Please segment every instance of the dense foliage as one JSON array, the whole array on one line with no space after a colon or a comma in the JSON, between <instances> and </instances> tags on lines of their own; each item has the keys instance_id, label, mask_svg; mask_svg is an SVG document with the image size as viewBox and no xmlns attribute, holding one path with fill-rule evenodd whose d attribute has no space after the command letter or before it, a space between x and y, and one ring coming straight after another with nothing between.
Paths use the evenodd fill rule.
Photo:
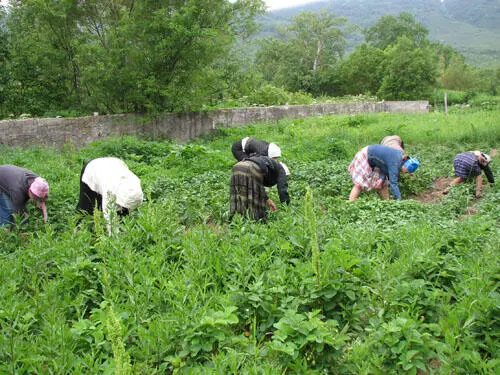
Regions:
<instances>
[{"instance_id":1,"label":"dense foliage","mask_svg":"<svg viewBox=\"0 0 500 375\"><path fill-rule=\"evenodd\" d=\"M328 30L323 28L323 33L310 33L308 38L299 38L301 43L296 42L297 36L284 34L289 39L283 40L268 38L264 39L261 49L257 52L257 62L264 74L264 78L277 86L281 86L291 91L302 90L317 95L331 95L335 96L360 94L377 95L380 99L391 100L427 99L436 88L467 91L477 91L496 95L498 91L500 69L477 69L467 64L463 56L450 46L430 41L428 37L428 30L409 13L402 13L398 15L385 15L374 24L363 31L365 42L360 44L345 58L327 58L328 64L320 65L318 69L312 64L307 65L305 55L311 60L316 56L329 55L320 48L314 50L315 46L323 46L322 36ZM290 21L288 28L300 28L310 30L321 23L313 13L304 11ZM337 35L348 35L355 29L346 26L343 30L336 28ZM309 52L300 54L292 45L308 45ZM342 18L336 18L337 23L346 21ZM320 13L325 17L327 12ZM295 56L301 56L298 60Z\"/></svg>"},{"instance_id":2,"label":"dense foliage","mask_svg":"<svg viewBox=\"0 0 500 375\"><path fill-rule=\"evenodd\" d=\"M395 373L424 374L494 374L500 365L499 248L500 196L497 185L486 185L482 200L473 200L473 184L461 184L440 200L422 203L415 198L430 190L435 177L451 177L453 155L464 150L479 149L492 153L500 141L500 110L483 107L466 109L452 108L449 114L365 114L315 117L217 130L214 134L183 144L168 141L125 138L104 140L75 151L70 145L62 149L1 147L0 163L12 163L32 169L50 181L49 224L43 225L39 211L29 204L29 225L0 233L0 373L110 374L382 374ZM267 223L257 223L238 217L228 222L230 170L234 162L230 150L231 142L248 135L277 142L292 173L289 183L292 203L271 214ZM96 156L122 157L141 180L147 198L143 205L121 223L121 234L108 237L101 216L90 217L75 231L79 173L84 161ZM355 152L391 133L401 134L410 153L419 157L422 165L414 176L404 176L401 184L404 201L381 201L375 194L365 193L355 202L346 201L352 184L346 169ZM493 157L492 168L498 179L498 156ZM269 194L277 201L276 188Z\"/></svg>"},{"instance_id":3,"label":"dense foliage","mask_svg":"<svg viewBox=\"0 0 500 375\"><path fill-rule=\"evenodd\" d=\"M390 1L368 0L324 0L309 3L296 7L272 11L261 17L264 26L263 30L266 36L271 36L275 31L277 25L290 20L298 13L305 10L314 12L318 12L325 9L347 19L350 23L360 25L361 28L368 28L377 23L380 18L389 15L395 15L405 12L410 13L429 30L429 38L433 41L439 41L453 47L467 57L467 62L474 66L487 67L498 67L498 61L500 57L500 46L497 41L500 32L499 11L500 5L498 1L486 0L405 0ZM362 42L361 35L354 35L350 40L350 46L354 46Z\"/></svg>"},{"instance_id":4,"label":"dense foliage","mask_svg":"<svg viewBox=\"0 0 500 375\"><path fill-rule=\"evenodd\" d=\"M5 20L9 55L4 68L8 75L8 80L0 83L0 115L28 113L39 116L51 111L70 111L90 113L152 112L196 109L218 96L224 88L221 76L228 76L232 70L231 64L225 62L232 52L233 44L237 37L243 38L253 31L255 15L265 11L261 0L215 1L144 1L118 0L108 1L92 0L86 1L64 0L55 1L31 0L19 2L12 2L6 15L0 18L0 25Z\"/></svg>"},{"instance_id":5,"label":"dense foliage","mask_svg":"<svg viewBox=\"0 0 500 375\"><path fill-rule=\"evenodd\" d=\"M497 95L500 82L500 67L480 68L470 65L462 54L449 45L430 40L430 30L410 12L373 13L379 17L370 24L353 25L351 17L341 17L329 10L295 12L289 20L285 19L268 38L254 38L264 6L261 0L216 1L192 0L185 2L129 1L30 0L21 2L11 1L7 12L0 8L0 118L70 116L131 112L152 114L176 111L191 111L240 105L308 104L319 98L360 95L377 96L378 100L430 99L436 89L441 89ZM354 45L349 43L362 35L365 39Z\"/></svg>"},{"instance_id":6,"label":"dense foliage","mask_svg":"<svg viewBox=\"0 0 500 375\"><path fill-rule=\"evenodd\" d=\"M332 71L345 53L346 39L345 19L336 17L332 13L324 12L315 13L305 11L295 16L290 24L285 27L281 31L284 39L270 38L263 40L256 56L256 66L263 74L264 78L275 85L293 92L300 91L308 92L316 96L323 94L334 94L339 91L332 90L333 83L331 77Z\"/></svg>"}]
</instances>

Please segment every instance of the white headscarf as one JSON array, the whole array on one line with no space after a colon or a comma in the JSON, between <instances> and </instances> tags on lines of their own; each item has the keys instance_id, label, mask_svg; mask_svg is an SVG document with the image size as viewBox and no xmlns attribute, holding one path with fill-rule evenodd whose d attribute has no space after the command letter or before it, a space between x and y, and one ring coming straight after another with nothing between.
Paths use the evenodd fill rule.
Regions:
<instances>
[{"instance_id":1,"label":"white headscarf","mask_svg":"<svg viewBox=\"0 0 500 375\"><path fill-rule=\"evenodd\" d=\"M282 157L281 156L281 149L274 143L270 143L268 147L268 156L272 158Z\"/></svg>"},{"instance_id":2,"label":"white headscarf","mask_svg":"<svg viewBox=\"0 0 500 375\"><path fill-rule=\"evenodd\" d=\"M485 159L488 164L491 162L491 156L485 153L482 153L483 158Z\"/></svg>"},{"instance_id":3,"label":"white headscarf","mask_svg":"<svg viewBox=\"0 0 500 375\"><path fill-rule=\"evenodd\" d=\"M285 170L286 176L290 175L290 171L288 167L282 162L280 162L280 164L283 168Z\"/></svg>"}]
</instances>

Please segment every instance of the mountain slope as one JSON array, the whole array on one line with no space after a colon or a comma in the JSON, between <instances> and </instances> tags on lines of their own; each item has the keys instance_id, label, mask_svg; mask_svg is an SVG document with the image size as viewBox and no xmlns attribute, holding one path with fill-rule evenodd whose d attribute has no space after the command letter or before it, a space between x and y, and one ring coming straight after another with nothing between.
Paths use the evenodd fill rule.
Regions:
<instances>
[{"instance_id":1,"label":"mountain slope","mask_svg":"<svg viewBox=\"0 0 500 375\"><path fill-rule=\"evenodd\" d=\"M318 11L325 9L334 13L338 16L346 17L349 23L358 25L365 29L377 22L380 17L387 14L397 15L401 12L409 12L429 30L429 39L442 42L450 45L465 55L469 63L479 66L498 66L500 60L500 1L495 0L367 0L330 0L268 12L261 20L264 26L263 35L268 36L273 34L276 26L280 23L287 23L295 15L303 10ZM351 48L363 40L363 36L357 36L352 42Z\"/></svg>"}]
</instances>

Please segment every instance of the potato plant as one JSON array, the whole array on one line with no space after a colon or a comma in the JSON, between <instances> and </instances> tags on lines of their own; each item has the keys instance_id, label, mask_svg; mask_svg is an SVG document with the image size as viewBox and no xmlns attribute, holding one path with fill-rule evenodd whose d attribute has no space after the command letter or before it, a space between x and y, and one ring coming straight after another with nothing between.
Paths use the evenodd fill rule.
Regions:
<instances>
[{"instance_id":1,"label":"potato plant","mask_svg":"<svg viewBox=\"0 0 500 375\"><path fill-rule=\"evenodd\" d=\"M46 178L50 183L49 224L43 225L40 212L29 202L29 222L0 233L0 373L19 374L381 374L494 374L500 365L499 248L500 194L496 185L486 183L482 199L473 199L473 183L458 185L448 195L429 202L417 198L432 190L435 178L453 176L452 159L459 152L477 148L495 155L500 139L500 110L495 110L455 109L449 113L409 114L390 113L324 116L220 129L209 135L181 144L172 141L132 138L106 139L78 150L69 146L59 150L41 147L1 147L0 162L25 166ZM230 149L231 143L247 135L276 142L282 147L283 159L291 169L289 187L292 203L271 213L266 224L253 222L239 216L229 220L229 179L233 160ZM120 156L141 179L146 198L143 205L120 223L120 234L108 237L102 215L85 218L76 230L80 170L87 159L102 156ZM402 136L410 154L418 156L422 164L414 176L403 176L400 184L404 201L382 201L376 194L363 193L355 203L347 200L352 184L346 168L357 151L394 131ZM498 156L494 156L491 168L498 179ZM275 187L269 195L279 202Z\"/></svg>"}]
</instances>

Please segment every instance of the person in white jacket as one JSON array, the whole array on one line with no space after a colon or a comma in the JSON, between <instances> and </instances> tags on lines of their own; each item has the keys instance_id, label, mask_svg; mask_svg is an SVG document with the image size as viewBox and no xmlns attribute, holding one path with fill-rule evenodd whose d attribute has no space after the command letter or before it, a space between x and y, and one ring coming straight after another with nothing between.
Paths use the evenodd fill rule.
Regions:
<instances>
[{"instance_id":1,"label":"person in white jacket","mask_svg":"<svg viewBox=\"0 0 500 375\"><path fill-rule=\"evenodd\" d=\"M122 160L114 157L104 157L91 160L85 164L82 170L80 180L80 195L77 210L93 215L95 207L102 211L107 222L108 232L111 232L111 212L116 211L118 215L123 216L128 215L130 210L137 208L143 202L143 193L141 187L140 180L128 167Z\"/></svg>"}]
</instances>

